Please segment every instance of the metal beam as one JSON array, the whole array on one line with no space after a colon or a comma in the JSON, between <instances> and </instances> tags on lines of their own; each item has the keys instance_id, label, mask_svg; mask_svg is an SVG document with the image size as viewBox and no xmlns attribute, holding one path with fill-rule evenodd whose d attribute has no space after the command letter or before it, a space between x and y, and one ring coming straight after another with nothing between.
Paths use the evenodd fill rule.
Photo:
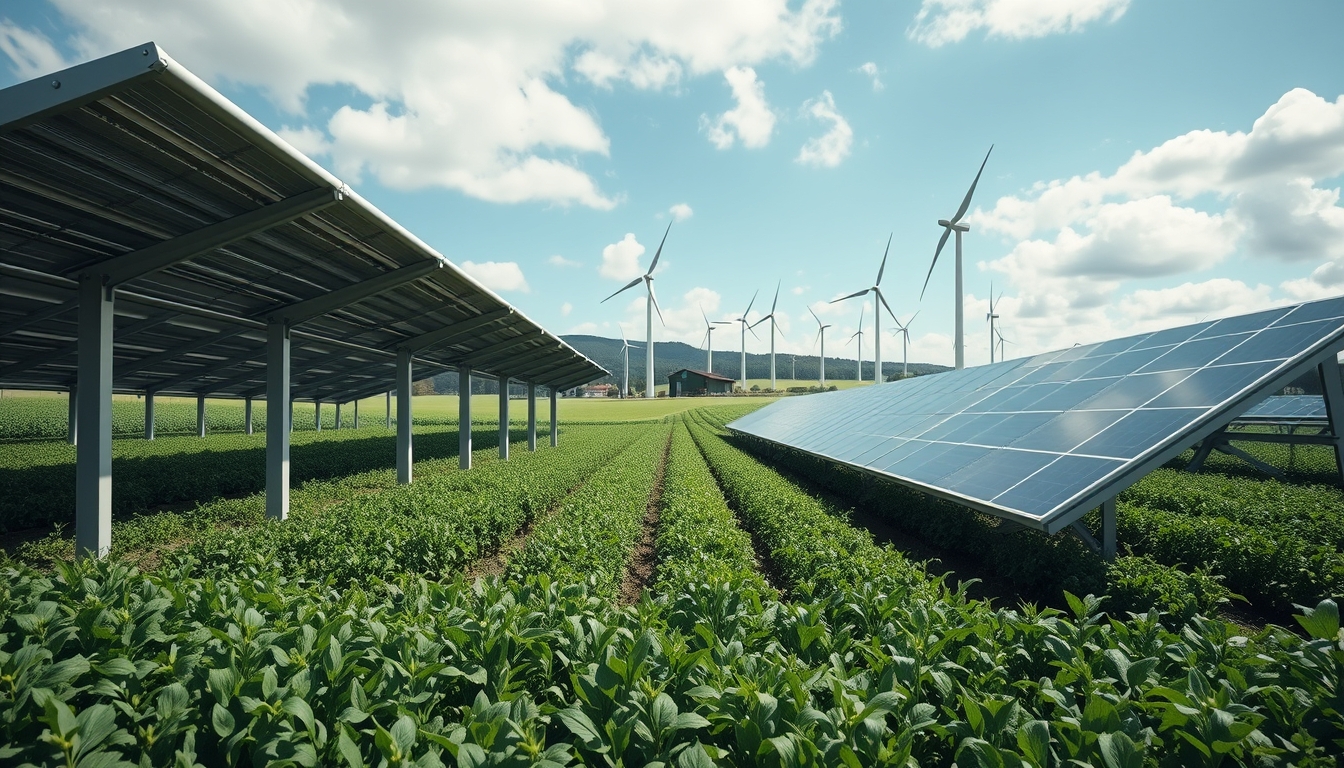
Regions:
<instances>
[{"instance_id":1,"label":"metal beam","mask_svg":"<svg viewBox=\"0 0 1344 768\"><path fill-rule=\"evenodd\" d=\"M60 303L54 304L27 314L0 327L0 339L16 331L33 324L47 320L77 309L79 302L77 296Z\"/></svg>"},{"instance_id":2,"label":"metal beam","mask_svg":"<svg viewBox=\"0 0 1344 768\"><path fill-rule=\"evenodd\" d=\"M536 385L529 381L527 384L527 397L528 419L527 418L528 448L529 452L535 452L537 447L536 442Z\"/></svg>"},{"instance_id":3,"label":"metal beam","mask_svg":"<svg viewBox=\"0 0 1344 768\"><path fill-rule=\"evenodd\" d=\"M79 382L77 441L75 551L77 556L103 557L111 550L111 476L113 321L113 292L105 288L100 280L90 277L80 281L78 378Z\"/></svg>"},{"instance_id":4,"label":"metal beam","mask_svg":"<svg viewBox=\"0 0 1344 768\"><path fill-rule=\"evenodd\" d=\"M460 359L460 363L479 369L491 367L503 361L508 361L509 370L517 370L518 366L542 358L560 353L560 349L548 345L519 352L518 348L525 347L538 341L536 336L525 338L518 338L509 343L502 342Z\"/></svg>"},{"instance_id":5,"label":"metal beam","mask_svg":"<svg viewBox=\"0 0 1344 768\"><path fill-rule=\"evenodd\" d=\"M145 409L144 426L144 436L146 440L155 440L155 397L153 391L147 391L144 396Z\"/></svg>"},{"instance_id":6,"label":"metal beam","mask_svg":"<svg viewBox=\"0 0 1344 768\"><path fill-rule=\"evenodd\" d=\"M463 366L458 369L459 423L459 466L463 471L471 468L472 454L471 395L471 373L470 368Z\"/></svg>"},{"instance_id":7,"label":"metal beam","mask_svg":"<svg viewBox=\"0 0 1344 768\"><path fill-rule=\"evenodd\" d=\"M1344 386L1337 357L1332 355L1318 366L1329 425L1330 434L1335 438L1334 451L1337 469L1341 484L1344 484L1344 431L1340 428L1344 427Z\"/></svg>"},{"instance_id":8,"label":"metal beam","mask_svg":"<svg viewBox=\"0 0 1344 768\"><path fill-rule=\"evenodd\" d=\"M393 270L328 292L310 299L299 301L269 313L271 319L284 319L293 326L353 304L423 277L441 268L443 263L436 259Z\"/></svg>"},{"instance_id":9,"label":"metal beam","mask_svg":"<svg viewBox=\"0 0 1344 768\"><path fill-rule=\"evenodd\" d=\"M396 366L397 401L397 423L396 456L397 478L399 483L408 484L412 481L412 369L411 351L402 349L397 355Z\"/></svg>"},{"instance_id":10,"label":"metal beam","mask_svg":"<svg viewBox=\"0 0 1344 768\"><path fill-rule=\"evenodd\" d=\"M106 286L113 287L199 256L337 203L344 198L340 189L324 187L284 199L153 245L80 268L77 273L100 276Z\"/></svg>"},{"instance_id":11,"label":"metal beam","mask_svg":"<svg viewBox=\"0 0 1344 768\"><path fill-rule=\"evenodd\" d=\"M285 520L289 509L290 475L290 447L292 414L290 399L290 331L282 321L268 326L266 381L267 416L266 423L266 514L270 519Z\"/></svg>"},{"instance_id":12,"label":"metal beam","mask_svg":"<svg viewBox=\"0 0 1344 768\"><path fill-rule=\"evenodd\" d=\"M214 335L196 339L186 343L140 359L126 362L114 368L114 380L118 380L137 372L152 368L162 363L171 361L210 346L247 333L251 329L241 328L228 328Z\"/></svg>"},{"instance_id":13,"label":"metal beam","mask_svg":"<svg viewBox=\"0 0 1344 768\"><path fill-rule=\"evenodd\" d=\"M509 440L510 436L509 425L509 378L502 375L499 379L499 406L498 443L499 457L503 460L509 460Z\"/></svg>"},{"instance_id":14,"label":"metal beam","mask_svg":"<svg viewBox=\"0 0 1344 768\"><path fill-rule=\"evenodd\" d=\"M60 71L53 77L36 78L7 88L0 92L0 134L14 130L54 113L75 108L97 100L111 93L134 86L142 80L156 77L168 67L167 57L151 42L143 45Z\"/></svg>"},{"instance_id":15,"label":"metal beam","mask_svg":"<svg viewBox=\"0 0 1344 768\"><path fill-rule=\"evenodd\" d=\"M514 310L511 306L483 314L437 330L428 332L405 340L398 346L414 352L418 352L433 346L450 345L470 337L474 332L484 327L509 318L514 315Z\"/></svg>"},{"instance_id":16,"label":"metal beam","mask_svg":"<svg viewBox=\"0 0 1344 768\"><path fill-rule=\"evenodd\" d=\"M549 393L550 413L550 443L551 447L558 447L558 390L552 386Z\"/></svg>"}]
</instances>

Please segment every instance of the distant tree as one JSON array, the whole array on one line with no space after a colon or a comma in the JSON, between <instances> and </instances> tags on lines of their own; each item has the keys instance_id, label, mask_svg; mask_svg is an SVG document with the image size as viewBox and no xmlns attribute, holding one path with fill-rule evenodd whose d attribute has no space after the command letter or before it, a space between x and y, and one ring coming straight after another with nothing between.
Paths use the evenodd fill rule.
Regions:
<instances>
[{"instance_id":1,"label":"distant tree","mask_svg":"<svg viewBox=\"0 0 1344 768\"><path fill-rule=\"evenodd\" d=\"M434 382L430 379L424 379L413 382L412 393L414 396L429 395L435 394Z\"/></svg>"}]
</instances>

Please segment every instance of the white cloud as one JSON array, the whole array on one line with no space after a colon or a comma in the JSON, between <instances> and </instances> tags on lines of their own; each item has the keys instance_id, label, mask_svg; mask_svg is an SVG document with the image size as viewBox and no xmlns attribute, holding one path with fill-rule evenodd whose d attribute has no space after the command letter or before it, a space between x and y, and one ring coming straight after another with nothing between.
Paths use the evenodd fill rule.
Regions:
<instances>
[{"instance_id":1,"label":"white cloud","mask_svg":"<svg viewBox=\"0 0 1344 768\"><path fill-rule=\"evenodd\" d=\"M570 315L573 309L573 306L571 302L566 302L561 305L560 311L562 316L566 316Z\"/></svg>"},{"instance_id":2,"label":"white cloud","mask_svg":"<svg viewBox=\"0 0 1344 768\"><path fill-rule=\"evenodd\" d=\"M859 66L856 70L867 76L871 79L872 87L874 92L883 90L884 85L879 76L879 69L875 62L867 62Z\"/></svg>"},{"instance_id":3,"label":"white cloud","mask_svg":"<svg viewBox=\"0 0 1344 768\"><path fill-rule=\"evenodd\" d=\"M1344 293L1344 261L1337 260L1324 263L1315 269L1308 277L1286 281L1280 286L1286 295L1297 301L1306 301L1335 296Z\"/></svg>"},{"instance_id":4,"label":"white cloud","mask_svg":"<svg viewBox=\"0 0 1344 768\"><path fill-rule=\"evenodd\" d=\"M1169 327L1184 322L1198 322L1202 320L1249 313L1272 304L1271 288L1265 285L1249 286L1242 281L1225 278L1216 278L1198 283L1187 282L1175 287L1154 290L1140 289L1123 298L1119 304L1120 314L1132 323L1140 326L1154 320L1158 327Z\"/></svg>"},{"instance_id":5,"label":"white cloud","mask_svg":"<svg viewBox=\"0 0 1344 768\"><path fill-rule=\"evenodd\" d=\"M796 296L801 295L809 289L810 289L810 286L796 286L791 289L791 293Z\"/></svg>"},{"instance_id":6,"label":"white cloud","mask_svg":"<svg viewBox=\"0 0 1344 768\"><path fill-rule=\"evenodd\" d=\"M850 154L853 140L853 131L845 118L836 111L832 94L827 90L818 98L804 103L803 110L805 114L830 125L830 129L824 135L810 139L803 145L796 159L800 164L816 167L832 168L837 166Z\"/></svg>"},{"instance_id":7,"label":"white cloud","mask_svg":"<svg viewBox=\"0 0 1344 768\"><path fill-rule=\"evenodd\" d=\"M396 189L443 187L495 203L535 201L609 209L621 198L601 189L583 162L608 155L610 142L597 116L562 92L571 73L602 87L621 81L638 88L668 88L684 78L782 60L801 67L812 63L819 45L841 29L836 0L807 0L791 8L779 0L739 0L726 12L715 0L679 0L655 4L599 0L580 5L533 0L493 3L400 0L389 5L352 0L213 0L147 5L137 0L52 0L77 32L69 44L86 60L153 39L208 82L256 87L291 117L289 135L328 157L337 173L352 183L367 174ZM28 77L61 65L55 48L41 34L6 23L0 30L0 46L18 75ZM308 111L307 100L316 86L344 96L333 111ZM749 124L740 133L744 143L760 140Z\"/></svg>"},{"instance_id":8,"label":"white cloud","mask_svg":"<svg viewBox=\"0 0 1344 768\"><path fill-rule=\"evenodd\" d=\"M52 42L40 33L25 29L6 19L0 19L0 53L4 53L11 62L10 68L14 75L23 81L65 68L67 64Z\"/></svg>"},{"instance_id":9,"label":"white cloud","mask_svg":"<svg viewBox=\"0 0 1344 768\"><path fill-rule=\"evenodd\" d=\"M564 332L564 335L597 335L604 327L592 321L581 323L570 328Z\"/></svg>"},{"instance_id":10,"label":"white cloud","mask_svg":"<svg viewBox=\"0 0 1344 768\"><path fill-rule=\"evenodd\" d=\"M669 211L675 221L680 222L693 217L693 210L688 204L682 203L672 205Z\"/></svg>"},{"instance_id":11,"label":"white cloud","mask_svg":"<svg viewBox=\"0 0 1344 768\"><path fill-rule=\"evenodd\" d=\"M470 261L465 261L460 264L462 270L488 288L495 291L509 291L530 292L530 288L527 283L520 267L516 262L487 262L477 263Z\"/></svg>"},{"instance_id":12,"label":"white cloud","mask_svg":"<svg viewBox=\"0 0 1344 768\"><path fill-rule=\"evenodd\" d=\"M632 280L645 272L639 263L639 257L645 253L646 248L637 241L633 233L627 233L622 240L604 247L602 253L602 264L599 269L599 274L605 277L618 280Z\"/></svg>"},{"instance_id":13,"label":"white cloud","mask_svg":"<svg viewBox=\"0 0 1344 768\"><path fill-rule=\"evenodd\" d=\"M568 259L558 254L554 254L548 258L548 263L553 266L567 268L574 268L581 267L582 263L577 261Z\"/></svg>"},{"instance_id":14,"label":"white cloud","mask_svg":"<svg viewBox=\"0 0 1344 768\"><path fill-rule=\"evenodd\" d=\"M924 0L907 33L908 38L932 48L962 40L975 30L985 29L988 37L999 37L1015 40L1041 37L1053 34L1080 31L1091 23L1100 20L1113 23L1126 12L1130 0Z\"/></svg>"},{"instance_id":15,"label":"white cloud","mask_svg":"<svg viewBox=\"0 0 1344 768\"><path fill-rule=\"evenodd\" d=\"M758 80L754 69L747 67L732 67L725 71L724 76L730 87L737 105L712 120L706 115L701 115L701 128L706 131L711 142L719 149L730 149L739 138L747 148L759 148L768 145L777 118L767 103L764 94L764 84Z\"/></svg>"}]
</instances>

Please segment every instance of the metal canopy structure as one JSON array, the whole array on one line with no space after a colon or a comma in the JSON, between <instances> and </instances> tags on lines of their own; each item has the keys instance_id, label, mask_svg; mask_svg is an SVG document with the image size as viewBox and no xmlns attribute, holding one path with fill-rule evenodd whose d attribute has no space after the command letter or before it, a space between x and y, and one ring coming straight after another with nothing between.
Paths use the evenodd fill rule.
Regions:
<instances>
[{"instance_id":1,"label":"metal canopy structure","mask_svg":"<svg viewBox=\"0 0 1344 768\"><path fill-rule=\"evenodd\" d=\"M1114 553L1114 497L1122 490L1197 443L1204 454L1219 446L1223 430L1252 406L1314 368L1323 376L1328 429L1312 441L1333 446L1342 478L1340 415L1344 413L1344 389L1336 359L1344 344L1344 296L1052 352L1026 358L857 389L783 400L731 423L728 429L892 479L928 493L1052 534L1071 526L1092 543L1096 542L1076 521L1098 505L1103 508L1102 550Z\"/></svg>"},{"instance_id":2,"label":"metal canopy structure","mask_svg":"<svg viewBox=\"0 0 1344 768\"><path fill-rule=\"evenodd\" d=\"M559 391L607 375L606 371L513 308L181 66L151 42L0 91L0 388L78 391L79 450L77 530L108 516L91 508L110 504L110 409L112 391L146 393L149 411L154 393L341 402L397 388L409 417L409 380L449 370L523 382ZM268 448L268 511L282 517L287 504L288 437ZM77 548L100 553L106 549L107 531L100 521L96 540L77 533ZM410 441L408 418L404 447L399 445L398 464L409 482Z\"/></svg>"}]
</instances>

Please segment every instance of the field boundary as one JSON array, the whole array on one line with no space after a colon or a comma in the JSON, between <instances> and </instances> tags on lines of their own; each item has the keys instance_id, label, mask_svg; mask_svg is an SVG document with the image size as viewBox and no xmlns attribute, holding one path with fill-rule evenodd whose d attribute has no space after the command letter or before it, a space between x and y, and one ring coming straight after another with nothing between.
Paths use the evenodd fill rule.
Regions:
<instances>
[{"instance_id":1,"label":"field boundary","mask_svg":"<svg viewBox=\"0 0 1344 768\"><path fill-rule=\"evenodd\" d=\"M619 593L619 605L629 605L637 602L646 586L653 582L658 563L656 551L656 544L666 473L674 430L669 430L663 449L659 465L655 473L654 482L649 494L640 538L632 552Z\"/></svg>"}]
</instances>

